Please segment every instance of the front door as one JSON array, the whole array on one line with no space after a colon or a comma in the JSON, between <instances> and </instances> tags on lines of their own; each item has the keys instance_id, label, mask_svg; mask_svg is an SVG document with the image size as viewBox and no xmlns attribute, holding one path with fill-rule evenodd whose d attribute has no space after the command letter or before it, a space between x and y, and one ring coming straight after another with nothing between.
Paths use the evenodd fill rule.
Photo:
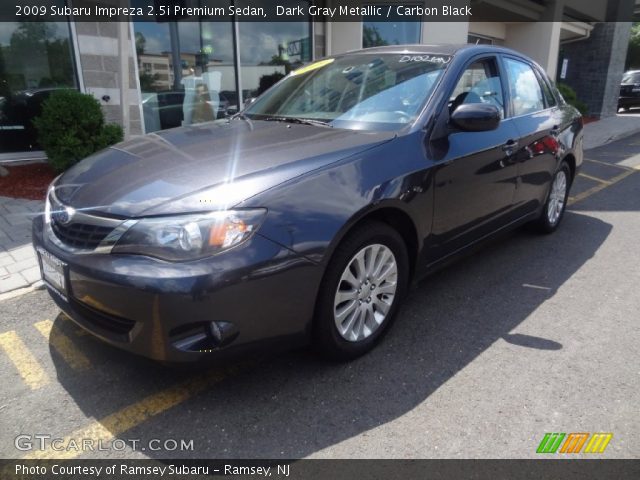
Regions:
<instances>
[{"instance_id":1,"label":"front door","mask_svg":"<svg viewBox=\"0 0 640 480\"><path fill-rule=\"evenodd\" d=\"M488 103L496 106L500 110L502 119L497 129L483 132L470 132L455 130L452 126L446 138L445 147L435 168L434 216L431 241L432 252L430 258L435 259L451 253L484 236L510 220L517 175L517 167L514 159L518 149L518 133L512 119L505 118L503 83L496 58L490 57L474 61L465 69L450 96L447 115L453 112L460 104L477 103Z\"/></svg>"}]
</instances>

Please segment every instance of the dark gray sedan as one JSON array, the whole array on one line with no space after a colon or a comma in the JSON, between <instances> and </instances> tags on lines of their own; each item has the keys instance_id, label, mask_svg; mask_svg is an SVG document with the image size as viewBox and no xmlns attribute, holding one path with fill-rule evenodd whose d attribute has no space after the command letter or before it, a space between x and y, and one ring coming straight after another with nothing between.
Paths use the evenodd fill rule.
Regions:
<instances>
[{"instance_id":1,"label":"dark gray sedan","mask_svg":"<svg viewBox=\"0 0 640 480\"><path fill-rule=\"evenodd\" d=\"M47 286L54 300L75 322L112 345L159 360L173 362L212 359L264 345L291 347L311 342L330 357L353 358L371 349L390 325L412 280L421 278L455 256L500 232L529 222L542 232L553 232L561 222L571 184L582 162L582 120L578 112L564 101L538 64L512 50L483 46L424 46L374 48L324 59L290 73L246 109L229 120L164 131L133 139L89 157L55 180L48 191L46 213L33 224L33 238Z\"/></svg>"}]
</instances>

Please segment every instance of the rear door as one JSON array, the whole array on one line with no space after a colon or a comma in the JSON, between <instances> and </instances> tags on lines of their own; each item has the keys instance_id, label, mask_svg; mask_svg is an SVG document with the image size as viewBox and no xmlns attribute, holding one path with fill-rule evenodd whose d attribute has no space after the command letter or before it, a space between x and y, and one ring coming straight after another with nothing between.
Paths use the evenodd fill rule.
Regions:
<instances>
[{"instance_id":1,"label":"rear door","mask_svg":"<svg viewBox=\"0 0 640 480\"><path fill-rule=\"evenodd\" d=\"M514 209L521 216L536 210L545 202L551 179L556 169L559 152L558 136L563 127L562 113L547 81L535 66L517 57L504 56L503 61L509 91L510 107L515 125L519 133L521 149L517 158L518 173L514 203Z\"/></svg>"}]
</instances>

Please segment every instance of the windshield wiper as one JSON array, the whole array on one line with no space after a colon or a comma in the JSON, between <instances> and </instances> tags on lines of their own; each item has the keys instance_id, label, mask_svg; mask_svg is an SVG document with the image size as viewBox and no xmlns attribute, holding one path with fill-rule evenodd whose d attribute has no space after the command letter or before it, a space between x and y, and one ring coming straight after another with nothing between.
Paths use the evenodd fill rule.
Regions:
<instances>
[{"instance_id":1,"label":"windshield wiper","mask_svg":"<svg viewBox=\"0 0 640 480\"><path fill-rule=\"evenodd\" d=\"M228 117L228 121L229 123L233 120L237 118L239 118L247 123L251 130L253 130L253 124L251 120L246 114L241 111L240 111Z\"/></svg>"},{"instance_id":2,"label":"windshield wiper","mask_svg":"<svg viewBox=\"0 0 640 480\"><path fill-rule=\"evenodd\" d=\"M300 118L298 117L276 116L269 116L260 120L269 121L276 121L288 123L300 124L318 126L333 128L334 127L327 122L313 119Z\"/></svg>"}]
</instances>

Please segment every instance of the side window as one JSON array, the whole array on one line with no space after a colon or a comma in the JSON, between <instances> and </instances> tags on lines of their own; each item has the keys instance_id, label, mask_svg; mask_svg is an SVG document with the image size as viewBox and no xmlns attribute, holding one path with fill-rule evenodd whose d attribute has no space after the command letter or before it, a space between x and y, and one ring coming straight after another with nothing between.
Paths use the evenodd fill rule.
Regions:
<instances>
[{"instance_id":1,"label":"side window","mask_svg":"<svg viewBox=\"0 0 640 480\"><path fill-rule=\"evenodd\" d=\"M555 106L557 103L556 99L552 92L551 88L547 80L537 71L537 76L540 84L542 88L543 93L546 107L549 108Z\"/></svg>"},{"instance_id":2,"label":"side window","mask_svg":"<svg viewBox=\"0 0 640 480\"><path fill-rule=\"evenodd\" d=\"M513 108L514 116L523 115L532 113L543 110L545 108L542 90L533 69L527 64L523 62L509 58L505 58L505 63L508 76L509 87Z\"/></svg>"},{"instance_id":3,"label":"side window","mask_svg":"<svg viewBox=\"0 0 640 480\"><path fill-rule=\"evenodd\" d=\"M449 99L449 110L451 114L460 104L483 103L495 105L500 112L501 118L504 118L504 104L502 90L502 86L495 59L490 58L477 61L468 66L461 76Z\"/></svg>"}]
</instances>

